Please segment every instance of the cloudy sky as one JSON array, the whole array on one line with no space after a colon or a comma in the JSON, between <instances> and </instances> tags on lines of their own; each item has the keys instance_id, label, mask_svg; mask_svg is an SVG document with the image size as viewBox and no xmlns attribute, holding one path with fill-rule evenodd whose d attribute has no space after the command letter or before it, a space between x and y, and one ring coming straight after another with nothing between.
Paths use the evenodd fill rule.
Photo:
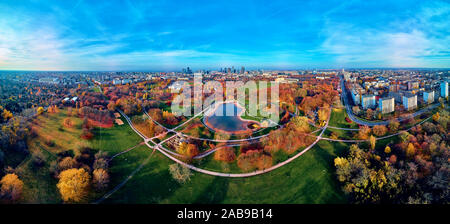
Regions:
<instances>
[{"instance_id":1,"label":"cloudy sky","mask_svg":"<svg viewBox=\"0 0 450 224\"><path fill-rule=\"evenodd\" d=\"M189 66L195 69L215 69L228 66L271 69L378 67L429 67L450 68L450 3L446 1L382 1L344 1L340 0L320 1L207 0L153 1L128 0L114 1L60 0L48 1L2 0L0 4L0 70L128 70L173 71Z\"/></svg>"}]
</instances>

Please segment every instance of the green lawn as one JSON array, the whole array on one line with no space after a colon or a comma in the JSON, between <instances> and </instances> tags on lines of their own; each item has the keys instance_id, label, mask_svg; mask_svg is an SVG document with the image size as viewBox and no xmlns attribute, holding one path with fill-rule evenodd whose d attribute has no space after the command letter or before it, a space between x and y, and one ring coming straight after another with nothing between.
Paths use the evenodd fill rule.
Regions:
<instances>
[{"instance_id":1,"label":"green lawn","mask_svg":"<svg viewBox=\"0 0 450 224\"><path fill-rule=\"evenodd\" d=\"M36 124L40 131L38 137L30 140L28 144L31 152L40 151L45 155L45 166L38 168L33 166L31 160L31 155L26 157L21 154L10 155L6 154L8 157L7 164L16 166L16 172L24 183L22 203L62 203L57 187L56 189L57 180L50 175L49 168L51 162L57 159L56 153L68 150L74 150L76 154L77 143L80 144L80 127L81 119L75 117L71 117L75 123L74 128L67 128L62 125L62 121L66 116L66 110L62 110L61 113L41 116ZM101 150L105 151L111 156L123 151L140 143L142 140L126 123L121 126L115 125L114 127L106 129L102 128L94 128L95 137L91 141L83 140L85 146L90 147L95 151ZM123 176L128 175L139 164L140 160L145 158L144 154L151 151L145 146L141 146L133 150L115 158L111 164L111 180L113 185L121 180ZM44 141L47 136L52 136L55 140L55 146L51 147L45 144ZM99 197L103 194L92 191L89 197L94 199Z\"/></svg>"},{"instance_id":2,"label":"green lawn","mask_svg":"<svg viewBox=\"0 0 450 224\"><path fill-rule=\"evenodd\" d=\"M343 155L349 146L341 143L333 143L322 141L311 150L287 165L266 174L247 178L226 178L207 175L195 172L189 183L181 185L173 181L167 168L173 162L160 153L156 152L150 162L125 185L103 203L345 203L346 199L339 187L334 172L333 159L338 155Z\"/></svg>"},{"instance_id":3,"label":"green lawn","mask_svg":"<svg viewBox=\"0 0 450 224\"><path fill-rule=\"evenodd\" d=\"M130 127L126 121L123 118L124 125L120 126L116 125L112 128L107 129L103 128L95 128L93 132L95 137L91 142L92 149L106 151L111 156L134 146L138 144L143 141Z\"/></svg>"},{"instance_id":4,"label":"green lawn","mask_svg":"<svg viewBox=\"0 0 450 224\"><path fill-rule=\"evenodd\" d=\"M344 109L333 109L331 115L330 121L329 122L329 126L345 128L355 128L355 129L359 128L357 123L353 122L352 123L348 123L345 119L347 116L346 110Z\"/></svg>"}]
</instances>

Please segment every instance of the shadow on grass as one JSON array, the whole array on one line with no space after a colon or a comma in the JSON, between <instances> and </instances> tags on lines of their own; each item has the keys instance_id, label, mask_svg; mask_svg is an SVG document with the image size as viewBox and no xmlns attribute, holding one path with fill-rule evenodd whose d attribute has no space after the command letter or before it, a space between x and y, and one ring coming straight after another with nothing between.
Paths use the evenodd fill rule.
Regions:
<instances>
[{"instance_id":1,"label":"shadow on grass","mask_svg":"<svg viewBox=\"0 0 450 224\"><path fill-rule=\"evenodd\" d=\"M225 199L227 194L229 182L228 178L219 177L215 177L211 183L206 187L200 195L193 203L196 204L217 204L223 202Z\"/></svg>"}]
</instances>

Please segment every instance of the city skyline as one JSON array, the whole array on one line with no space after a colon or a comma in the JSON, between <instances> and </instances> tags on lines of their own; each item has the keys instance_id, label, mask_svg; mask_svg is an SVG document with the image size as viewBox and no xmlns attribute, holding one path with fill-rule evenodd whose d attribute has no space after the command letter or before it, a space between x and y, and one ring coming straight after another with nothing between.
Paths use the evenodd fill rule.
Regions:
<instances>
[{"instance_id":1,"label":"city skyline","mask_svg":"<svg viewBox=\"0 0 450 224\"><path fill-rule=\"evenodd\" d=\"M295 69L386 68L450 68L450 4L442 1L423 2L419 1L379 1L372 3L362 1L317 3L312 1L294 2L229 1L225 2L173 1L169 3L148 3L136 1L86 2L81 0L74 2L33 1L23 2L0 2L0 13L9 15L0 18L0 70L115 71L177 71L190 66L193 70L204 69L215 69L234 66L238 69L242 66L249 70L257 68L291 70Z\"/></svg>"}]
</instances>

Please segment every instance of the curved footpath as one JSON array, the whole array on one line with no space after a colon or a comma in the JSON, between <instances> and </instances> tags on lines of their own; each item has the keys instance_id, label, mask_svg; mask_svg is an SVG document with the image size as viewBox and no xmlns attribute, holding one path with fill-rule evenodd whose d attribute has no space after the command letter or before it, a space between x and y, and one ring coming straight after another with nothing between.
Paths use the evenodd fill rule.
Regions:
<instances>
[{"instance_id":1,"label":"curved footpath","mask_svg":"<svg viewBox=\"0 0 450 224\"><path fill-rule=\"evenodd\" d=\"M125 118L128 123L136 133L144 139L146 145L151 149L156 149L170 159L179 164L187 167L198 172L214 176L229 177L237 178L242 177L249 177L258 175L266 173L276 169L285 165L291 162L309 150L319 142L322 138L322 136L325 131L326 130L331 116L329 116L327 121L321 132L314 142L306 148L292 157L267 169L261 170L256 171L248 173L226 173L218 172L202 169L186 163L174 157L164 150L161 145L162 142L152 147L148 142L152 139L147 138L140 133L137 129L133 127L131 120L123 113L119 111Z\"/></svg>"}]
</instances>

